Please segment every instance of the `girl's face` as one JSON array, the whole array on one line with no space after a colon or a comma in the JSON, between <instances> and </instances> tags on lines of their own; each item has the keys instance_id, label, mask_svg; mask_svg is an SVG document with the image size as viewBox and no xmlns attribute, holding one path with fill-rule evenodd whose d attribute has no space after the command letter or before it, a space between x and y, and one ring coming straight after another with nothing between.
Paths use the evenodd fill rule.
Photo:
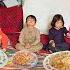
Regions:
<instances>
[{"instance_id":1,"label":"girl's face","mask_svg":"<svg viewBox=\"0 0 70 70\"><path fill-rule=\"evenodd\" d=\"M30 17L27 19L27 26L35 26L35 24L36 24L34 19Z\"/></svg>"},{"instance_id":2,"label":"girl's face","mask_svg":"<svg viewBox=\"0 0 70 70\"><path fill-rule=\"evenodd\" d=\"M59 20L55 23L55 27L60 29L61 28L63 27L63 22L60 20Z\"/></svg>"}]
</instances>

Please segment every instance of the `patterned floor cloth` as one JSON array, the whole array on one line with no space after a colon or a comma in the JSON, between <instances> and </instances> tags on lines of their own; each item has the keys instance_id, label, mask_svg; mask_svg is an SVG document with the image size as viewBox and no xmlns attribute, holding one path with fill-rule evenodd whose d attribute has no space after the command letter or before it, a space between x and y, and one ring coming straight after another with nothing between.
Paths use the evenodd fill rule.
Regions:
<instances>
[{"instance_id":1,"label":"patterned floor cloth","mask_svg":"<svg viewBox=\"0 0 70 70\"><path fill-rule=\"evenodd\" d=\"M25 70L45 70L43 66L43 61L45 57L46 56L38 55L37 53L38 61L38 62L36 66L32 68L26 69ZM6 53L9 57L10 56L14 53L16 52L12 50L14 49L13 48L9 49ZM4 68L2 69L0 69L1 70L23 70L25 69L13 69L7 68L9 69ZM10 54L10 55L9 56L9 54Z\"/></svg>"},{"instance_id":2,"label":"patterned floor cloth","mask_svg":"<svg viewBox=\"0 0 70 70\"><path fill-rule=\"evenodd\" d=\"M43 66L43 61L45 57L45 56L38 55L38 63L36 67L29 69L32 70L45 70Z\"/></svg>"}]
</instances>

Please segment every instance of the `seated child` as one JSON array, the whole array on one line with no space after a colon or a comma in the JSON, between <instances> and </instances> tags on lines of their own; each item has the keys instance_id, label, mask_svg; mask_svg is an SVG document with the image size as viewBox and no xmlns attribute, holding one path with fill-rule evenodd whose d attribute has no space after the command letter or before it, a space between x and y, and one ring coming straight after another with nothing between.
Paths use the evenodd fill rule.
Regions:
<instances>
[{"instance_id":1,"label":"seated child","mask_svg":"<svg viewBox=\"0 0 70 70\"><path fill-rule=\"evenodd\" d=\"M69 44L65 42L64 37L67 36L68 31L67 30L65 26L64 28L64 21L62 15L58 14L56 14L53 18L52 22L51 23L52 27L53 28L49 29L49 45L48 45L50 50L53 52L63 51L68 50L69 50ZM69 36L68 35L68 37L69 37Z\"/></svg>"},{"instance_id":2,"label":"seated child","mask_svg":"<svg viewBox=\"0 0 70 70\"><path fill-rule=\"evenodd\" d=\"M0 48L2 48L4 52L5 50L6 52L8 45L8 39L7 35L2 32L1 27L0 30Z\"/></svg>"},{"instance_id":3,"label":"seated child","mask_svg":"<svg viewBox=\"0 0 70 70\"><path fill-rule=\"evenodd\" d=\"M22 30L19 37L19 43L16 44L16 49L18 50L22 50L26 49L32 51L32 52L36 52L40 50L41 48L42 50L42 44L40 42L40 31L35 27L36 21L36 17L32 15L29 15L26 19L26 25Z\"/></svg>"}]
</instances>

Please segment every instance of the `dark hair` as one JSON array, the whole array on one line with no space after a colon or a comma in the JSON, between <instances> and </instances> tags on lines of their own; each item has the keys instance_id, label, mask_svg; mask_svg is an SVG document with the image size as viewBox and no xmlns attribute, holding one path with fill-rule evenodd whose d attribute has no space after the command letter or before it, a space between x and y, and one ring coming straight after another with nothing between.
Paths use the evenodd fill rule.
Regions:
<instances>
[{"instance_id":1,"label":"dark hair","mask_svg":"<svg viewBox=\"0 0 70 70\"><path fill-rule=\"evenodd\" d=\"M64 25L64 20L62 16L63 15L57 14L53 17L52 23L51 21L51 26L54 27L55 27L55 23L60 20L63 22L63 27Z\"/></svg>"},{"instance_id":2,"label":"dark hair","mask_svg":"<svg viewBox=\"0 0 70 70\"><path fill-rule=\"evenodd\" d=\"M30 15L26 17L26 21L27 23L27 19L30 17L35 20L35 24L37 20L35 16L34 15Z\"/></svg>"}]
</instances>

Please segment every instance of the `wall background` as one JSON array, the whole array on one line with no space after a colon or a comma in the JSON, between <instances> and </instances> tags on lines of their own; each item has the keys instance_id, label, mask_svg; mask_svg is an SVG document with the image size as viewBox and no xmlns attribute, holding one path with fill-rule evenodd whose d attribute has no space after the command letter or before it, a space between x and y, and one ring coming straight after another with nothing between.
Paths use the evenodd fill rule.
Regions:
<instances>
[{"instance_id":1,"label":"wall background","mask_svg":"<svg viewBox=\"0 0 70 70\"><path fill-rule=\"evenodd\" d=\"M41 33L48 34L48 25L49 25L51 21L53 16L56 14L62 14L64 18L65 22L65 27L66 25L67 29L69 29L70 23L70 0L25 0L25 2L23 8L24 16L23 14L24 18L24 22L25 22L25 18L29 15L32 14L36 16L37 18L37 23L36 27L38 27L40 29Z\"/></svg>"}]
</instances>

